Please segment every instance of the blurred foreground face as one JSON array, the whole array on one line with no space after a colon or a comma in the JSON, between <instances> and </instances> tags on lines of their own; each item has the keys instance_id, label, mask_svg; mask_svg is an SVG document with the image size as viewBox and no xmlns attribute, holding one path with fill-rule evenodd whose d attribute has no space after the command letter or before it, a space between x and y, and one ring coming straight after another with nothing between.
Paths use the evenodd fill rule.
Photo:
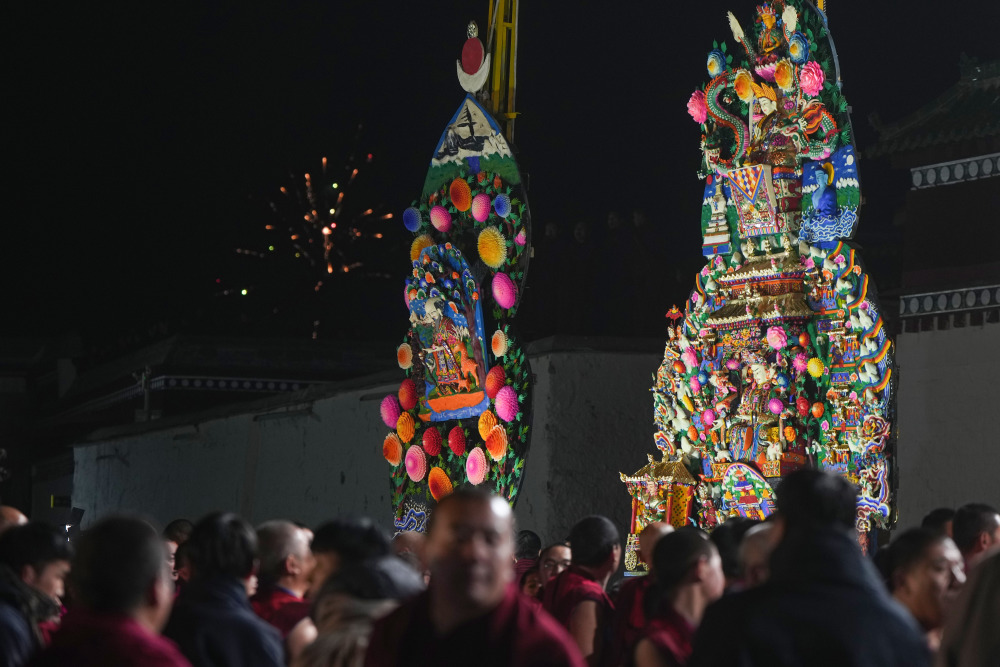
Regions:
<instances>
[{"instance_id":1,"label":"blurred foreground face","mask_svg":"<svg viewBox=\"0 0 1000 667\"><path fill-rule=\"evenodd\" d=\"M488 607L496 604L503 598L506 586L513 580L514 574L511 564L513 557L512 513L508 504L500 498L492 498L487 501L473 500L456 501L439 508L426 544L426 555L431 575L431 586L457 602L480 607Z\"/></svg>"},{"instance_id":2,"label":"blurred foreground face","mask_svg":"<svg viewBox=\"0 0 1000 667\"><path fill-rule=\"evenodd\" d=\"M542 585L547 583L570 566L572 553L570 548L562 545L552 547L545 551L540 562L540 569L542 576Z\"/></svg>"},{"instance_id":3,"label":"blurred foreground face","mask_svg":"<svg viewBox=\"0 0 1000 667\"><path fill-rule=\"evenodd\" d=\"M706 597L710 600L716 600L722 597L725 587L726 582L725 575L722 568L722 561L719 553L716 549L712 549L712 555L705 563L702 574L703 584Z\"/></svg>"},{"instance_id":4,"label":"blurred foreground face","mask_svg":"<svg viewBox=\"0 0 1000 667\"><path fill-rule=\"evenodd\" d=\"M334 552L320 552L313 555L314 560L309 579L309 587L307 597L315 598L324 583L339 567L339 555Z\"/></svg>"},{"instance_id":5,"label":"blurred foreground face","mask_svg":"<svg viewBox=\"0 0 1000 667\"><path fill-rule=\"evenodd\" d=\"M965 581L963 559L957 547L951 539L944 539L929 546L924 556L902 575L894 593L895 597L906 606L926 631L939 628L944 624L946 609Z\"/></svg>"},{"instance_id":6,"label":"blurred foreground face","mask_svg":"<svg viewBox=\"0 0 1000 667\"><path fill-rule=\"evenodd\" d=\"M50 598L57 604L61 604L61 599L64 595L64 582L71 569L70 561L64 560L56 560L47 563L39 572L35 572L33 568L28 568L31 572L25 580L26 583Z\"/></svg>"}]
</instances>

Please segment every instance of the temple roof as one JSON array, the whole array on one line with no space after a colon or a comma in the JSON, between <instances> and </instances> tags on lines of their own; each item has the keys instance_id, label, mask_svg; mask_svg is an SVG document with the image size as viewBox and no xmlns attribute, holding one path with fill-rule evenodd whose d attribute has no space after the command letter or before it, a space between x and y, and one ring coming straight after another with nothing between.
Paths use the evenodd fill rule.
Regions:
<instances>
[{"instance_id":1,"label":"temple roof","mask_svg":"<svg viewBox=\"0 0 1000 667\"><path fill-rule=\"evenodd\" d=\"M982 147L981 153L992 152L1000 143L1000 60L982 64L966 61L961 64L962 75L960 80L936 99L918 110L891 124L881 124L876 117L871 120L880 136L878 143L866 151L867 157L886 156L919 151L932 148L942 149L951 145L977 141L976 149L983 140L991 139ZM940 159L954 159L968 155L946 155Z\"/></svg>"},{"instance_id":2,"label":"temple roof","mask_svg":"<svg viewBox=\"0 0 1000 667\"><path fill-rule=\"evenodd\" d=\"M754 298L750 307L751 313L747 313L748 299L733 299L715 311L707 318L706 323L714 327L730 325L741 322L755 320L762 320L766 322L778 321L783 319L809 317L815 313L808 305L802 293L794 292L775 296L763 296Z\"/></svg>"},{"instance_id":3,"label":"temple roof","mask_svg":"<svg viewBox=\"0 0 1000 667\"><path fill-rule=\"evenodd\" d=\"M692 485L697 482L681 461L654 461L652 454L647 454L648 464L630 476L620 473L620 477L623 482L636 481L644 481L648 479L669 481Z\"/></svg>"},{"instance_id":4,"label":"temple roof","mask_svg":"<svg viewBox=\"0 0 1000 667\"><path fill-rule=\"evenodd\" d=\"M805 270L797 255L782 252L770 255L756 256L742 266L731 273L726 273L719 276L718 281L726 284L743 282L756 278L770 278L788 275L800 277ZM772 260L776 263L772 266Z\"/></svg>"}]
</instances>

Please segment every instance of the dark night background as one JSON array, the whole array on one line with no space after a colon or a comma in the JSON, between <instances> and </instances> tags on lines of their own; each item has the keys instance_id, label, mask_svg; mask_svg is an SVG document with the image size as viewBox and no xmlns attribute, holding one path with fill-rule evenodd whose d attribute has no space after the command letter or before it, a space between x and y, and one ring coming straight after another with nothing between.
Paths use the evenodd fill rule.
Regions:
<instances>
[{"instance_id":1,"label":"dark night background","mask_svg":"<svg viewBox=\"0 0 1000 667\"><path fill-rule=\"evenodd\" d=\"M22 4L6 13L5 161L0 336L46 337L78 332L91 353L106 357L174 332L309 336L295 318L299 287L284 276L260 277L288 288L288 318L245 318L253 303L215 297L216 278L232 279L247 268L233 248L256 244L267 220L265 202L292 174L315 169L323 155L335 165L355 148L375 156L356 182L355 204L381 205L398 217L386 226L385 253L364 259L393 273L391 279L344 277L332 291L327 337L397 340L407 325L400 290L410 238L398 216L420 190L434 144L464 95L454 75L469 18L486 30L487 1L474 2L334 2L135 4L110 7ZM698 128L686 113L687 97L707 78L703 65L714 38L733 44L724 12L732 8L749 31L754 3L543 3L524 0L520 16L517 143L523 172L528 174L535 246L520 325L528 340L553 333L662 336L665 310L684 299L700 266ZM884 3L832 1L828 17L862 157L862 185L865 201L858 240L877 283L893 285L893 212L907 190L907 175L864 160L864 149L878 139L867 118L875 112L886 122L916 110L957 81L960 52L984 60L998 58L998 11L994 3ZM573 239L576 226L588 228L585 244ZM645 225L633 225L636 211L644 212ZM358 123L364 124L359 144L353 143ZM621 225L608 225L613 211Z\"/></svg>"}]
</instances>

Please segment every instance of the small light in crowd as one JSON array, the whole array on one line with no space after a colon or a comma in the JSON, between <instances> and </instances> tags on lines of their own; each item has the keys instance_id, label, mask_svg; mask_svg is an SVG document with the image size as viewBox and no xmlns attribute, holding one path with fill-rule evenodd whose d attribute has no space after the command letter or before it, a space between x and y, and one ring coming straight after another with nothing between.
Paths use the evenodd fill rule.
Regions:
<instances>
[{"instance_id":1,"label":"small light in crowd","mask_svg":"<svg viewBox=\"0 0 1000 667\"><path fill-rule=\"evenodd\" d=\"M248 294L248 290L244 288L244 289L241 290L241 294L245 296L246 295Z\"/></svg>"}]
</instances>

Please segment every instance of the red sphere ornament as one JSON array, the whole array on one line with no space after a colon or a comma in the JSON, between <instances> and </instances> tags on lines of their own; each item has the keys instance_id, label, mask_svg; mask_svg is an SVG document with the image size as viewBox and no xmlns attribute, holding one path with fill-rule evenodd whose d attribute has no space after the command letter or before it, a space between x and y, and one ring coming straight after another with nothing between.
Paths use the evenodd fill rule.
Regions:
<instances>
[{"instance_id":1,"label":"red sphere ornament","mask_svg":"<svg viewBox=\"0 0 1000 667\"><path fill-rule=\"evenodd\" d=\"M448 441L448 445L452 452L457 456L465 455L466 447L466 438L463 430L460 426L456 426L449 432Z\"/></svg>"},{"instance_id":2,"label":"red sphere ornament","mask_svg":"<svg viewBox=\"0 0 1000 667\"><path fill-rule=\"evenodd\" d=\"M441 453L442 439L440 433L436 427L429 427L424 433L422 439L423 449L428 456L437 456Z\"/></svg>"},{"instance_id":3,"label":"red sphere ornament","mask_svg":"<svg viewBox=\"0 0 1000 667\"><path fill-rule=\"evenodd\" d=\"M807 332L801 332L798 339L799 344L802 348L807 349L810 343L810 338Z\"/></svg>"},{"instance_id":4,"label":"red sphere ornament","mask_svg":"<svg viewBox=\"0 0 1000 667\"><path fill-rule=\"evenodd\" d=\"M824 415L825 409L823 404L819 402L815 402L811 407L811 412L812 416L818 419Z\"/></svg>"}]
</instances>

